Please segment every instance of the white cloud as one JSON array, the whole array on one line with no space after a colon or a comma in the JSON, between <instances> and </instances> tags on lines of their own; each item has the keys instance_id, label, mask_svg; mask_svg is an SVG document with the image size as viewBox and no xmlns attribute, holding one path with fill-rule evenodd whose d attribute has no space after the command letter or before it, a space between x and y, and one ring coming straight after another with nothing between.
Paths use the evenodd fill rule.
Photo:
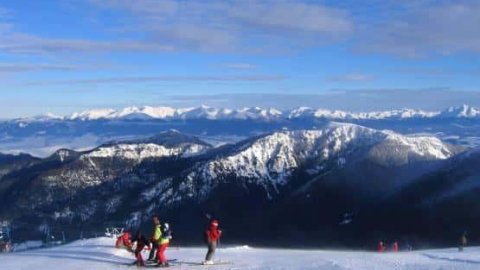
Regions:
<instances>
[{"instance_id":1,"label":"white cloud","mask_svg":"<svg viewBox=\"0 0 480 270\"><path fill-rule=\"evenodd\" d=\"M375 79L373 76L367 74L357 73L349 73L351 74L347 74L338 76L327 77L327 81L336 82L366 82L371 81Z\"/></svg>"},{"instance_id":2,"label":"white cloud","mask_svg":"<svg viewBox=\"0 0 480 270\"><path fill-rule=\"evenodd\" d=\"M237 19L251 26L269 31L273 34L281 34L277 32L280 31L284 34L291 35L288 31L296 32L299 31L305 33L330 36L338 36L353 31L353 26L346 11L325 6L321 4L307 3L291 1L241 1L237 7L230 9L230 15L233 19Z\"/></svg>"},{"instance_id":3,"label":"white cloud","mask_svg":"<svg viewBox=\"0 0 480 270\"><path fill-rule=\"evenodd\" d=\"M252 70L257 69L257 66L253 64L247 63L224 63L219 66L221 66L227 69L238 70Z\"/></svg>"},{"instance_id":4,"label":"white cloud","mask_svg":"<svg viewBox=\"0 0 480 270\"><path fill-rule=\"evenodd\" d=\"M135 31L145 31L153 42L161 41L173 44L178 47L182 48L213 52L219 51L232 51L261 52L270 51L274 48L279 51L300 47L333 42L348 35L353 29L353 24L350 20L348 12L319 3L281 0L275 1L252 1L248 0L220 1L157 1L145 0L129 1L125 0L117 1L105 1L93 0L92 3L103 9L125 11L131 15L136 24ZM119 25L119 29L133 29L124 25Z\"/></svg>"},{"instance_id":5,"label":"white cloud","mask_svg":"<svg viewBox=\"0 0 480 270\"><path fill-rule=\"evenodd\" d=\"M425 5L420 4L409 8L406 13L391 19L379 25L374 25L366 27L364 32L361 32L359 37L360 43L358 49L362 51L371 52L379 52L397 55L404 57L423 57L431 55L449 55L457 53L480 53L480 3L477 1L467 1L443 2Z\"/></svg>"},{"instance_id":6,"label":"white cloud","mask_svg":"<svg viewBox=\"0 0 480 270\"><path fill-rule=\"evenodd\" d=\"M66 39L44 38L28 34L18 33L13 33L9 32L0 37L0 49L2 52L23 54L54 54L67 52L69 53L74 52L78 53L89 52L100 52L123 51L170 51L174 50L174 47L160 44L141 41L124 40L112 41L101 41L82 39Z\"/></svg>"},{"instance_id":7,"label":"white cloud","mask_svg":"<svg viewBox=\"0 0 480 270\"><path fill-rule=\"evenodd\" d=\"M0 19L10 18L11 14L11 11L5 8L1 7L0 8Z\"/></svg>"},{"instance_id":8,"label":"white cloud","mask_svg":"<svg viewBox=\"0 0 480 270\"><path fill-rule=\"evenodd\" d=\"M280 81L286 79L282 76L274 75L253 75L231 76L224 76L155 76L119 77L110 77L91 79L80 79L64 80L48 81L28 82L27 85L61 85L65 84L69 85L76 84L101 84L124 83L132 83L155 82L225 82L234 81L257 82L266 81L264 82L273 81Z\"/></svg>"},{"instance_id":9,"label":"white cloud","mask_svg":"<svg viewBox=\"0 0 480 270\"><path fill-rule=\"evenodd\" d=\"M51 70L60 71L68 71L75 70L81 68L78 66L73 65L57 64L49 64L47 63L43 64L21 63L0 63L0 73L2 72L9 73L14 72L37 71L53 71Z\"/></svg>"}]
</instances>

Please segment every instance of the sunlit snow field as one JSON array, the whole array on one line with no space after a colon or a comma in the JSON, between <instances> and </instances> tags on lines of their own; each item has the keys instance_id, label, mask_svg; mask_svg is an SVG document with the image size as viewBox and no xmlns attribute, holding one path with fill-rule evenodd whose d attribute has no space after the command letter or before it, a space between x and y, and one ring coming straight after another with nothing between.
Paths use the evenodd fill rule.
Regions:
<instances>
[{"instance_id":1,"label":"sunlit snow field","mask_svg":"<svg viewBox=\"0 0 480 270\"><path fill-rule=\"evenodd\" d=\"M465 252L460 253L455 249L427 250L399 253L389 253L381 254L374 252L310 250L270 249L251 248L247 247L229 247L219 248L215 260L232 263L228 264L209 266L202 266L194 265L200 262L205 254L205 248L185 248L172 246L167 252L167 258L172 259L177 259L177 264L169 269L318 269L322 270L361 269L369 270L380 269L426 269L430 270L449 269L480 269L480 248L467 248ZM119 269L138 268L127 264L134 261L131 253L113 247L113 240L109 238L97 238L79 241L63 246L5 254L0 254L0 269L5 270L33 269L37 270L50 269Z\"/></svg>"}]
</instances>

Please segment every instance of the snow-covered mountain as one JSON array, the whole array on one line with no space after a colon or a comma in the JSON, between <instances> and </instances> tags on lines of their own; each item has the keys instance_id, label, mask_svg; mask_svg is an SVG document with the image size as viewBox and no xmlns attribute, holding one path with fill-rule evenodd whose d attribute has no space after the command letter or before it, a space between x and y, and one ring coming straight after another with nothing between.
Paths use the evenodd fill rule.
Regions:
<instances>
[{"instance_id":1,"label":"snow-covered mountain","mask_svg":"<svg viewBox=\"0 0 480 270\"><path fill-rule=\"evenodd\" d=\"M168 157L189 157L201 154L205 152L211 148L212 146L194 137L189 137L174 130L162 132L162 133L156 136L145 139L134 140L121 142L113 142L99 147L87 153L83 154L80 158L83 160L89 160L93 158L117 158L133 160L137 162L140 162L145 159Z\"/></svg>"},{"instance_id":2,"label":"snow-covered mountain","mask_svg":"<svg viewBox=\"0 0 480 270\"><path fill-rule=\"evenodd\" d=\"M253 229L261 231L266 240L274 236L275 231L267 231L272 225L282 232L290 226L301 226L294 221L305 215L309 216L309 222L319 228L340 223L337 219L353 209L360 209L376 200L384 199L386 195L397 194L417 181L423 174L431 172L463 150L430 136L407 136L389 131L377 130L347 123L330 123L316 130L283 130L253 137L231 145L213 147L197 138L174 131L165 132L145 139L114 141L87 151L80 152L63 149L59 150L49 157L11 169L0 178L0 216L40 229L49 224L77 230L79 226L93 228L100 227L109 219L121 220L131 227L139 226L155 213L170 216L174 222L198 222L198 211L213 211L232 223L230 230L233 237L243 238L242 232L251 233ZM191 238L193 232L186 227L177 228ZM253 220L258 226L246 227L245 223ZM291 216L293 220L280 221L285 215ZM323 212L321 216L313 215L316 210Z\"/></svg>"},{"instance_id":3,"label":"snow-covered mountain","mask_svg":"<svg viewBox=\"0 0 480 270\"><path fill-rule=\"evenodd\" d=\"M288 114L289 119L302 118L321 118L337 120L371 120L394 119L426 118L431 118L439 115L439 112L428 112L420 110L409 109L386 111L362 112L355 113L338 110L316 109L305 107L302 107L291 110Z\"/></svg>"},{"instance_id":4,"label":"snow-covered mountain","mask_svg":"<svg viewBox=\"0 0 480 270\"><path fill-rule=\"evenodd\" d=\"M480 116L480 108L473 107L466 105L462 105L464 106L456 107L451 107L443 111L439 114L439 117L446 118L479 118Z\"/></svg>"},{"instance_id":5,"label":"snow-covered mountain","mask_svg":"<svg viewBox=\"0 0 480 270\"><path fill-rule=\"evenodd\" d=\"M291 184L293 180L292 176L300 170L307 172L310 178L358 164L367 160L378 166L392 168L405 168L413 164L429 161L435 161L447 159L459 153L460 148L446 144L434 137L422 136L405 136L388 131L375 130L352 124L332 123L319 130L280 131L241 142L226 150L218 152L211 158L197 163L190 169L185 170L181 175L181 179L186 179L178 188L172 189L173 181L161 182L161 188L156 189L156 195L148 191L148 197L163 197L162 203L173 204L181 198L186 199L196 198L200 201L208 197L216 187L233 182L254 185L261 188L270 199L278 195L282 189ZM389 186L394 186L396 177L391 177ZM161 194L168 190L167 195ZM407 178L402 181L408 182ZM304 186L305 182L299 184Z\"/></svg>"},{"instance_id":6,"label":"snow-covered mountain","mask_svg":"<svg viewBox=\"0 0 480 270\"><path fill-rule=\"evenodd\" d=\"M438 139L433 137L405 136L391 132L375 130L351 124L332 123L320 130L306 130L277 132L237 145L234 150L203 165L199 170L202 179L216 179L220 175L227 175L234 174L238 177L243 177L253 179L268 179L273 186L286 184L287 179L293 171L308 162L313 160L317 165L334 159L339 166L343 166L350 161L349 152L352 148L369 147L369 154L397 166L408 164L411 160L418 159L432 160L439 159L447 159L455 154L455 150ZM392 152L381 151L386 148L395 150Z\"/></svg>"},{"instance_id":7,"label":"snow-covered mountain","mask_svg":"<svg viewBox=\"0 0 480 270\"><path fill-rule=\"evenodd\" d=\"M289 110L280 110L273 108L267 109L256 107L236 109L220 108L216 108L203 105L199 107L186 108L156 107L149 106L139 107L132 106L117 110L107 108L95 109L74 113L69 116L59 116L52 114L43 115L31 118L17 119L17 121L62 120L75 120L90 121L95 120L134 119L139 120L158 119L167 120L184 119L231 120L261 120L290 119L319 118L335 120L374 120L397 119L428 118L475 118L480 117L480 109L466 105L458 107L451 107L441 111L428 111L412 109L391 110L387 111L357 112L353 112L338 110L331 110L319 108L300 107Z\"/></svg>"},{"instance_id":8,"label":"snow-covered mountain","mask_svg":"<svg viewBox=\"0 0 480 270\"><path fill-rule=\"evenodd\" d=\"M199 107L187 108L155 107L145 106L140 108L132 106L120 110L106 109L99 109L89 110L73 114L65 119L72 120L81 120L83 121L105 119L157 119L170 120L179 119L183 120L190 119L201 119L214 120L251 119L268 120L281 117L282 112L272 108L268 109L264 109L256 107L239 109L215 108L203 105Z\"/></svg>"},{"instance_id":9,"label":"snow-covered mountain","mask_svg":"<svg viewBox=\"0 0 480 270\"><path fill-rule=\"evenodd\" d=\"M114 140L121 140L155 135L162 131L173 129L200 137L215 144L230 143L261 134L287 130L309 130L320 129L330 121L353 123L375 129L388 129L403 134L431 134L451 143L469 147L480 146L480 121L479 109L467 106L458 107L436 112L429 112L410 109L373 112L350 112L335 110L316 109L304 107L283 111L272 108L266 109L255 107L238 109L216 108L205 106L190 108L146 107L128 107L120 110L108 109L91 110L73 114L69 116L44 115L38 117L0 121L0 153L27 153L41 157L49 156L58 148L67 148L78 151L84 151Z\"/></svg>"}]
</instances>

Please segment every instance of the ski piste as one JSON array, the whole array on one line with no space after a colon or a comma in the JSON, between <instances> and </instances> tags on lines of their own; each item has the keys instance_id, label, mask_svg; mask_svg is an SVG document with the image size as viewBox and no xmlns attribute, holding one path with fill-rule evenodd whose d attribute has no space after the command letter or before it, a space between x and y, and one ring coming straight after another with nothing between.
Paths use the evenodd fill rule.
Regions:
<instances>
[{"instance_id":1,"label":"ski piste","mask_svg":"<svg viewBox=\"0 0 480 270\"><path fill-rule=\"evenodd\" d=\"M147 265L158 265L158 262L154 261L150 261L146 260L145 263ZM169 259L168 258L167 263L173 263L179 261L176 259Z\"/></svg>"},{"instance_id":2,"label":"ski piste","mask_svg":"<svg viewBox=\"0 0 480 270\"><path fill-rule=\"evenodd\" d=\"M172 259L174 260L168 260L169 265L167 266L159 266L158 263L146 262L145 265L141 266L134 263L128 264L130 266L142 268L142 267L149 268L172 268L184 266L202 266L207 267L214 266L218 266L233 265L233 262L225 261L219 261L215 262L212 264L205 264L202 262L195 262L179 261L176 259Z\"/></svg>"},{"instance_id":3,"label":"ski piste","mask_svg":"<svg viewBox=\"0 0 480 270\"><path fill-rule=\"evenodd\" d=\"M205 264L202 262L195 262L181 261L177 261L170 265L173 266L203 266L207 267L212 266L233 265L233 262L227 261L219 261L215 262L212 264Z\"/></svg>"}]
</instances>

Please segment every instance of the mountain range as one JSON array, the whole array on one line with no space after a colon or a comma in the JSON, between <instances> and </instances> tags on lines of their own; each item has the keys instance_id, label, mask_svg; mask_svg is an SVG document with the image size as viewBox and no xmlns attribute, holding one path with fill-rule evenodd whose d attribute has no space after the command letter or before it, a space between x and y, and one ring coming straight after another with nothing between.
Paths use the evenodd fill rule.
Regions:
<instances>
[{"instance_id":1,"label":"mountain range","mask_svg":"<svg viewBox=\"0 0 480 270\"><path fill-rule=\"evenodd\" d=\"M392 239L396 237L413 241L435 241L440 244L448 242L462 230L473 229L479 224L474 215L480 208L475 197L480 179L474 165L480 158L480 152L444 142L435 137L426 135L403 135L392 131L378 130L348 123L330 122L315 130L282 130L250 137L235 143L215 146L195 136L187 135L174 130L162 132L152 137L112 141L87 151L59 150L50 156L41 159L26 155L21 156L7 155L1 157L0 196L0 216L13 221L17 234L24 235L43 232L46 227L53 231L66 231L69 236L84 230L102 230L107 222L118 221L128 228L148 227L151 216L157 213L172 223L179 243L197 243L201 241L201 230L207 214L221 219L228 240L273 245L294 241L296 245L361 245L381 237Z\"/></svg>"},{"instance_id":2,"label":"mountain range","mask_svg":"<svg viewBox=\"0 0 480 270\"><path fill-rule=\"evenodd\" d=\"M412 109L406 109L386 111L360 112L352 112L337 110L319 109L315 109L308 107L300 107L289 110L280 110L273 108L267 109L256 107L238 109L220 108L216 108L203 105L199 107L184 108L158 107L147 106L141 107L130 106L119 110L107 108L89 110L81 112L76 112L68 116L59 116L51 113L29 118L20 118L15 120L20 122L58 120L75 120L88 121L106 119L112 120L115 119L155 119L172 120L179 119L183 120L194 119L225 120L244 120L248 119L253 120L269 121L283 119L310 118L321 118L335 120L366 120L424 118L480 118L480 108L463 105L459 107L450 107L442 111L427 111Z\"/></svg>"},{"instance_id":3,"label":"mountain range","mask_svg":"<svg viewBox=\"0 0 480 270\"><path fill-rule=\"evenodd\" d=\"M427 112L409 109L383 112L354 113L306 108L299 108L289 111L282 111L274 109L248 108L235 110L229 109L218 109L205 106L187 109L177 109L166 107L129 107L118 111L111 109L91 110L65 117L51 115L29 118L14 119L0 122L0 152L13 154L26 153L40 157L47 157L60 148L66 148L78 151L84 151L115 140L137 139L148 136L153 136L163 131L174 129L184 133L196 136L215 146L228 143L235 143L254 136L285 130L312 130L321 129L331 121L352 123L374 129L389 130L402 134L418 134L438 137L446 142L467 147L480 146L480 136L478 131L480 127L479 109L465 105L460 107L453 107L441 112Z\"/></svg>"}]
</instances>

